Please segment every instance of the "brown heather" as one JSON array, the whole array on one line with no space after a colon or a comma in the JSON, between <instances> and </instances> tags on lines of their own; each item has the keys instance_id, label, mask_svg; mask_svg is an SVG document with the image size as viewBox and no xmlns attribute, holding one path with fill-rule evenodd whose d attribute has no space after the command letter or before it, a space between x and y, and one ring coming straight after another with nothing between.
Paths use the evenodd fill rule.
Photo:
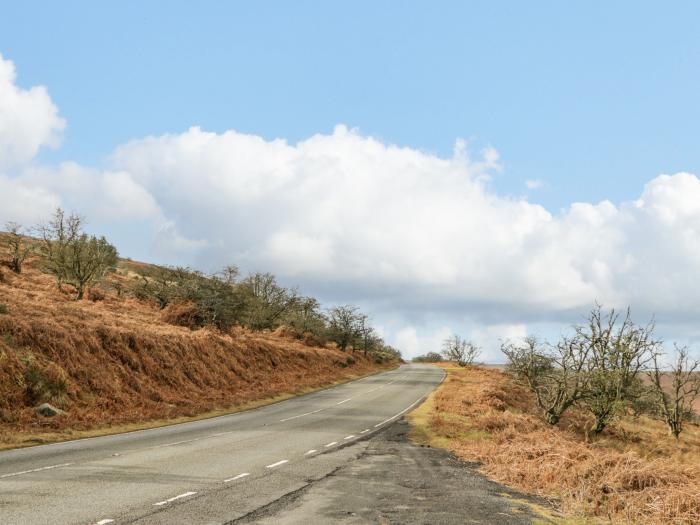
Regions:
<instances>
[{"instance_id":1,"label":"brown heather","mask_svg":"<svg viewBox=\"0 0 700 525\"><path fill-rule=\"evenodd\" d=\"M545 497L557 505L566 515L601 518L604 522L658 524L700 524L700 427L689 424L678 443L669 435L663 423L643 417L624 416L593 442L588 442L582 429L590 423L585 414L575 411L564 419L558 427L550 427L536 415L534 402L529 392L500 370L482 367L456 369L445 366L449 376L427 403L413 414L416 438L451 450L465 460L479 462L484 473L494 479L516 488Z\"/></svg>"},{"instance_id":2,"label":"brown heather","mask_svg":"<svg viewBox=\"0 0 700 525\"><path fill-rule=\"evenodd\" d=\"M282 331L261 334L238 327L225 334L209 328L194 330L165 322L186 320L190 314L186 304L175 305L161 312L153 305L130 298L119 298L114 291L94 291L83 301L73 301L74 294L58 292L54 280L36 269L36 261L31 261L20 276L3 269L4 280L0 282L0 303L7 306L0 315L0 446L18 446L77 436L76 431L112 428L118 430L138 428L141 423L223 412L258 402L310 390L386 368L392 364L378 365L356 352L353 365L348 363L347 355L331 345L305 344ZM32 407L45 400L67 411L65 415L49 418L37 416ZM122 272L109 279L127 281L126 270L138 263L122 262Z\"/></svg>"}]
</instances>

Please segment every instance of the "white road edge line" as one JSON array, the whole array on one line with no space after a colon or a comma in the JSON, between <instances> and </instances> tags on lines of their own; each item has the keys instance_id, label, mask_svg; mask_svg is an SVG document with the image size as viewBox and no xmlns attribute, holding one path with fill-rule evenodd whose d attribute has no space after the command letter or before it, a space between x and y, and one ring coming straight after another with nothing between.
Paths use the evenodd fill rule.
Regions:
<instances>
[{"instance_id":1,"label":"white road edge line","mask_svg":"<svg viewBox=\"0 0 700 525\"><path fill-rule=\"evenodd\" d=\"M312 449L308 451L303 455L309 455L314 453L318 451L316 449Z\"/></svg>"},{"instance_id":2,"label":"white road edge line","mask_svg":"<svg viewBox=\"0 0 700 525\"><path fill-rule=\"evenodd\" d=\"M335 441L330 443L329 443L324 446L327 448L335 445L338 443Z\"/></svg>"},{"instance_id":3,"label":"white road edge line","mask_svg":"<svg viewBox=\"0 0 700 525\"><path fill-rule=\"evenodd\" d=\"M266 468L271 469L269 468L274 468L283 464L288 463L288 460L284 459L272 464L266 466Z\"/></svg>"},{"instance_id":4,"label":"white road edge line","mask_svg":"<svg viewBox=\"0 0 700 525\"><path fill-rule=\"evenodd\" d=\"M353 399L352 397L347 399L346 399L335 404L338 405L339 405L347 402Z\"/></svg>"},{"instance_id":5,"label":"white road edge line","mask_svg":"<svg viewBox=\"0 0 700 525\"><path fill-rule=\"evenodd\" d=\"M17 472L0 475L0 479L31 473L43 471L72 465L74 463L63 463L65 464L60 464L43 467L34 469Z\"/></svg>"},{"instance_id":6,"label":"white road edge line","mask_svg":"<svg viewBox=\"0 0 700 525\"><path fill-rule=\"evenodd\" d=\"M250 475L250 473L242 473L238 475L231 478L229 478L222 481L225 483L226 483L239 479L246 477Z\"/></svg>"},{"instance_id":7,"label":"white road edge line","mask_svg":"<svg viewBox=\"0 0 700 525\"><path fill-rule=\"evenodd\" d=\"M344 439L344 440L348 440L353 438L356 436L354 435L348 435L350 436L346 436Z\"/></svg>"},{"instance_id":8,"label":"white road edge line","mask_svg":"<svg viewBox=\"0 0 700 525\"><path fill-rule=\"evenodd\" d=\"M163 501L155 503L154 506L161 506L172 502L179 499L191 496L197 494L197 492L190 491L173 497Z\"/></svg>"},{"instance_id":9,"label":"white road edge line","mask_svg":"<svg viewBox=\"0 0 700 525\"><path fill-rule=\"evenodd\" d=\"M95 523L95 525L106 525L110 523L112 523L115 521L112 519L103 519Z\"/></svg>"},{"instance_id":10,"label":"white road edge line","mask_svg":"<svg viewBox=\"0 0 700 525\"><path fill-rule=\"evenodd\" d=\"M400 416L409 410L416 404L423 399L424 396L422 396L419 398L406 408L400 412L393 416L373 426L376 428Z\"/></svg>"}]
</instances>

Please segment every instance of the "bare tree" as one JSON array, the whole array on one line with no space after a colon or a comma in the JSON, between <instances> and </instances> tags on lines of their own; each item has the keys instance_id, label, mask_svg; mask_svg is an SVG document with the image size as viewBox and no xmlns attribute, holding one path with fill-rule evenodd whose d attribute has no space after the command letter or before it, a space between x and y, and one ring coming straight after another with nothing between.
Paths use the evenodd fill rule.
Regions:
<instances>
[{"instance_id":1,"label":"bare tree","mask_svg":"<svg viewBox=\"0 0 700 525\"><path fill-rule=\"evenodd\" d=\"M246 303L246 324L252 328L258 330L272 328L278 325L283 316L296 302L298 298L296 291L279 286L273 274L260 272L251 274L238 284Z\"/></svg>"},{"instance_id":2,"label":"bare tree","mask_svg":"<svg viewBox=\"0 0 700 525\"><path fill-rule=\"evenodd\" d=\"M365 355L374 350L383 340L377 335L375 328L370 325L370 318L364 314L360 314L357 319L358 341L359 346L363 351Z\"/></svg>"},{"instance_id":3,"label":"bare tree","mask_svg":"<svg viewBox=\"0 0 700 525\"><path fill-rule=\"evenodd\" d=\"M481 352L480 348L470 341L463 339L459 335L455 334L443 341L442 353L448 361L453 361L457 362L459 366L463 366L472 365Z\"/></svg>"},{"instance_id":4,"label":"bare tree","mask_svg":"<svg viewBox=\"0 0 700 525\"><path fill-rule=\"evenodd\" d=\"M60 291L68 275L69 264L69 247L81 233L84 220L81 216L74 214L67 215L59 206L54 213L50 221L40 225L37 228L42 240L41 252L46 270L55 276Z\"/></svg>"},{"instance_id":5,"label":"bare tree","mask_svg":"<svg viewBox=\"0 0 700 525\"><path fill-rule=\"evenodd\" d=\"M588 391L582 399L582 403L594 416L595 420L590 430L593 434L599 434L617 414L632 395L635 381L641 371L652 358L658 347L659 343L653 336L654 325L653 321L645 326L637 326L632 322L629 307L623 317L613 309L608 313L604 313L600 305L596 305L588 316L587 324L576 327L577 338L588 348L588 359L586 371L588 386Z\"/></svg>"},{"instance_id":6,"label":"bare tree","mask_svg":"<svg viewBox=\"0 0 700 525\"><path fill-rule=\"evenodd\" d=\"M660 412L668 426L671 434L678 440L683 429L684 423L692 417L694 401L700 396L700 361L691 359L688 347L683 347L676 346L676 360L666 371L659 363L659 353L654 353L652 359L652 369L648 372L657 401ZM664 385L663 376L669 377L668 385Z\"/></svg>"},{"instance_id":7,"label":"bare tree","mask_svg":"<svg viewBox=\"0 0 700 525\"><path fill-rule=\"evenodd\" d=\"M7 243L10 253L10 257L9 266L12 271L18 274L22 272L22 267L24 262L31 252L32 248L23 235L23 229L17 222L8 222L5 226L8 233Z\"/></svg>"},{"instance_id":8,"label":"bare tree","mask_svg":"<svg viewBox=\"0 0 700 525\"><path fill-rule=\"evenodd\" d=\"M539 342L536 337L528 336L520 343L502 343L501 350L508 358L508 370L524 383L535 395L537 403L548 423L553 425L559 422L564 412L581 399L587 393L587 377L584 373L590 347L584 344L576 337L563 339L555 346Z\"/></svg>"},{"instance_id":9,"label":"bare tree","mask_svg":"<svg viewBox=\"0 0 700 525\"><path fill-rule=\"evenodd\" d=\"M350 305L345 305L332 308L328 311L329 324L329 333L332 339L339 345L340 349L344 351L350 346L354 345L360 336L360 328L359 324L360 318L357 307Z\"/></svg>"},{"instance_id":10,"label":"bare tree","mask_svg":"<svg viewBox=\"0 0 700 525\"><path fill-rule=\"evenodd\" d=\"M293 304L284 317L284 323L292 327L301 335L305 333L311 333L321 337L325 331L326 325L326 320L320 309L321 307L320 303L314 297L299 297L297 301Z\"/></svg>"},{"instance_id":11,"label":"bare tree","mask_svg":"<svg viewBox=\"0 0 700 525\"><path fill-rule=\"evenodd\" d=\"M98 237L81 234L70 246L68 274L68 281L76 287L78 300L83 299L86 288L101 280L109 269L115 267L118 260L117 249L103 237Z\"/></svg>"},{"instance_id":12,"label":"bare tree","mask_svg":"<svg viewBox=\"0 0 700 525\"><path fill-rule=\"evenodd\" d=\"M98 238L87 234L81 230L85 219L75 214L68 215L59 207L55 212L53 218L47 224L41 225L38 229L43 241L42 252L46 269L56 277L59 290L64 283L72 284L76 288L78 301L83 298L86 288L101 279L109 268L114 267L118 261L116 248L103 237Z\"/></svg>"}]
</instances>

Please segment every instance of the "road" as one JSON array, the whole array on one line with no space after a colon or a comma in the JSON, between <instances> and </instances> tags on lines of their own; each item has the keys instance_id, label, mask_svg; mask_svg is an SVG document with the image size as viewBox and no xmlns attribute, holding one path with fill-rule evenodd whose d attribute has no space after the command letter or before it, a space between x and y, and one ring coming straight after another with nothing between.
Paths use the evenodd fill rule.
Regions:
<instances>
[{"instance_id":1,"label":"road","mask_svg":"<svg viewBox=\"0 0 700 525\"><path fill-rule=\"evenodd\" d=\"M0 524L120 524L227 523L251 516L257 511L333 473L353 455L352 447L386 428L421 401L444 377L441 369L427 365L403 365L397 369L251 411L155 429L0 452Z\"/></svg>"}]
</instances>

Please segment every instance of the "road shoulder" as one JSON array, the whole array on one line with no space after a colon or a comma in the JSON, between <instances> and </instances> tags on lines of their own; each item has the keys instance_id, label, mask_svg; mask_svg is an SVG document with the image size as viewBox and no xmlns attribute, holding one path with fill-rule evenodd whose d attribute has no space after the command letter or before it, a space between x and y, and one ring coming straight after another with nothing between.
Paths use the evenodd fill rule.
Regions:
<instances>
[{"instance_id":1,"label":"road shoulder","mask_svg":"<svg viewBox=\"0 0 700 525\"><path fill-rule=\"evenodd\" d=\"M440 524L512 524L553 523L550 519L536 510L543 502L519 493L489 480L477 472L476 466L463 462L447 451L414 444L408 438L410 427L403 419L371 438L364 452L355 459L323 478L234 523L282 524L323 523Z\"/></svg>"}]
</instances>

